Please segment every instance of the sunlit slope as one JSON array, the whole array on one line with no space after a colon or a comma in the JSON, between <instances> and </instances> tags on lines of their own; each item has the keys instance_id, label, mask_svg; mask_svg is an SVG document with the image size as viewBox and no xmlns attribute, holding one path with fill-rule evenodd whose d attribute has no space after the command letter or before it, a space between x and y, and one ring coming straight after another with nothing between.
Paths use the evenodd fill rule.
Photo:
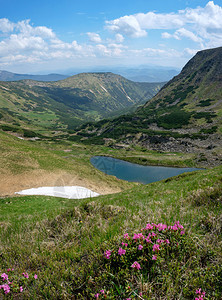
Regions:
<instances>
[{"instance_id":1,"label":"sunlit slope","mask_svg":"<svg viewBox=\"0 0 222 300\"><path fill-rule=\"evenodd\" d=\"M0 168L1 172L0 181L0 196L6 195L10 195L23 189L45 186L61 186L65 185L72 186L82 186L102 194L121 191L121 190L134 185L117 179L112 176L107 176L93 167L90 162L90 158L93 152L92 147L83 147L76 145L62 143L60 144L48 142L49 143L34 142L23 140L0 131ZM93 150L96 152L96 148Z\"/></svg>"},{"instance_id":2,"label":"sunlit slope","mask_svg":"<svg viewBox=\"0 0 222 300\"><path fill-rule=\"evenodd\" d=\"M120 114L120 110L124 112L135 106L145 103L149 99L158 92L162 85L159 83L136 83L128 80L118 75L110 73L84 73L56 82L42 82L30 80L11 82L0 82L0 123L24 126L31 128L39 127L57 130L72 129L80 124L90 120L95 121L111 115Z\"/></svg>"}]
</instances>

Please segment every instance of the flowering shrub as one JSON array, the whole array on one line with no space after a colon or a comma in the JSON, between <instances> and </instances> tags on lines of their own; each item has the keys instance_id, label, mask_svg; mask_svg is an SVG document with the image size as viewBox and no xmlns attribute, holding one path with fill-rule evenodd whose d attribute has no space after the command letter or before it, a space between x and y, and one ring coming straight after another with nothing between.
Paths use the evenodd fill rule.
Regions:
<instances>
[{"instance_id":1,"label":"flowering shrub","mask_svg":"<svg viewBox=\"0 0 222 300\"><path fill-rule=\"evenodd\" d=\"M147 270L147 266L151 267L155 261L162 258L167 255L178 249L182 241L181 238L185 233L184 228L178 220L174 225L170 226L161 223L157 224L147 224L146 227L141 229L141 232L135 234L131 237L127 232L123 236L124 241L121 242L121 247L111 250L110 249L105 251L104 254L105 259L109 259L111 262L111 266L118 268L117 264L127 267L131 266L134 269L138 270L144 268Z\"/></svg>"},{"instance_id":2,"label":"flowering shrub","mask_svg":"<svg viewBox=\"0 0 222 300\"><path fill-rule=\"evenodd\" d=\"M194 300L203 300L205 297L206 294L203 290L201 293L201 288L200 288L196 290L196 294L199 296L194 298L196 299Z\"/></svg>"},{"instance_id":3,"label":"flowering shrub","mask_svg":"<svg viewBox=\"0 0 222 300\"><path fill-rule=\"evenodd\" d=\"M31 284L38 278L37 274L31 275L26 272L21 275L17 275L14 271L14 269L8 268L7 271L7 275L6 273L2 273L0 276L0 294L1 292L5 295L9 294L16 294L21 293Z\"/></svg>"},{"instance_id":4,"label":"flowering shrub","mask_svg":"<svg viewBox=\"0 0 222 300\"><path fill-rule=\"evenodd\" d=\"M143 297L142 299L148 299L145 297L149 297L149 291L147 291L142 288L142 284L138 284L139 281L150 282L165 272L172 261L179 260L186 255L186 235L184 227L177 221L172 225L149 223L138 232L133 234L125 233L120 241L119 246L116 246L111 249L105 250L104 255L104 264L105 270L103 271L107 282L113 283L109 287L106 292L96 292L93 296L97 299L115 299L115 297L119 296L123 299L133 299ZM199 289L198 296L195 300L200 299L204 299L205 293L201 293L201 289Z\"/></svg>"}]
</instances>

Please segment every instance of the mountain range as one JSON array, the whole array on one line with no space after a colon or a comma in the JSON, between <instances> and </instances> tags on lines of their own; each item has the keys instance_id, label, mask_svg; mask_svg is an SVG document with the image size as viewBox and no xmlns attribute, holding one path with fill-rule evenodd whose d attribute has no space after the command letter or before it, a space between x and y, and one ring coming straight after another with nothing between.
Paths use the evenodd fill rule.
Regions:
<instances>
[{"instance_id":1,"label":"mountain range","mask_svg":"<svg viewBox=\"0 0 222 300\"><path fill-rule=\"evenodd\" d=\"M221 154L222 112L222 47L200 51L185 65L180 74L176 76L162 87L160 91L149 101L143 106L138 108L137 111L131 114L121 116L112 120L102 121L95 124L90 123L83 126L77 134L77 136L87 138L89 142L101 140L105 143L108 138L109 144L114 146L120 144L137 144L149 149L153 149L163 151L168 151L197 152L202 153L202 159L205 159L205 150L210 150L212 155L217 152Z\"/></svg>"},{"instance_id":2,"label":"mountain range","mask_svg":"<svg viewBox=\"0 0 222 300\"><path fill-rule=\"evenodd\" d=\"M116 66L110 67L101 67L93 68L90 72L106 72L108 71L122 76L126 78L127 79L137 82L164 82L168 81L178 74L181 71L178 69L168 67L152 66L140 65L142 66L123 67L125 66L119 67L114 67ZM84 72L88 72L90 71L88 70L79 70L79 71L72 69L74 70L66 70L67 74L75 74Z\"/></svg>"},{"instance_id":3,"label":"mountain range","mask_svg":"<svg viewBox=\"0 0 222 300\"><path fill-rule=\"evenodd\" d=\"M14 73L2 70L0 70L0 81L16 81L29 79L39 81L57 81L65 79L71 76L76 75L80 73L105 73L109 72L120 75L132 81L139 82L166 82L179 73L179 69L169 68L170 67L149 66L143 65L145 66L125 67L113 67L107 66L90 69L91 68L85 69L76 69L61 71L61 74L54 73L45 75L21 74ZM64 71L68 75L64 75Z\"/></svg>"},{"instance_id":4,"label":"mountain range","mask_svg":"<svg viewBox=\"0 0 222 300\"><path fill-rule=\"evenodd\" d=\"M55 81L62 80L70 76L65 75L57 74L38 75L26 74L19 74L6 71L2 70L0 70L0 81L16 81L29 79L33 80L42 81Z\"/></svg>"},{"instance_id":5,"label":"mountain range","mask_svg":"<svg viewBox=\"0 0 222 300\"><path fill-rule=\"evenodd\" d=\"M51 130L56 130L73 129L77 126L87 121L97 121L105 117L109 117L113 115L120 115L123 111L125 112L143 104L154 96L164 84L162 83L138 83L127 80L121 76L110 73L83 73L55 82L47 82L31 80L16 81L10 82L0 82L0 123L3 125L9 125L18 126L34 130L39 128Z\"/></svg>"}]
</instances>

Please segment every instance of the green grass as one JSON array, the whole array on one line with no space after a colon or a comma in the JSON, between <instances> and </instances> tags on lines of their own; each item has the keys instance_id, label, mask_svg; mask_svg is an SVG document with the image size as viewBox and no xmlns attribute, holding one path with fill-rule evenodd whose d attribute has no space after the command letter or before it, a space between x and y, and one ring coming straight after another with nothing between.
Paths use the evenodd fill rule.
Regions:
<instances>
[{"instance_id":1,"label":"green grass","mask_svg":"<svg viewBox=\"0 0 222 300\"><path fill-rule=\"evenodd\" d=\"M26 298L41 299L68 299L93 299L95 293L101 289L109 290L108 299L125 299L127 295L126 285L130 285L134 292L143 292L143 299L194 299L195 289L201 287L207 294L208 299L220 299L221 287L221 225L220 220L222 213L221 197L222 167L182 175L159 182L137 187L118 194L103 196L94 199L72 200L51 197L35 196L15 197L2 199L0 203L1 211L1 242L0 271L4 272L7 268L14 267L18 273L25 271L38 274L38 281L27 287L24 294ZM151 281L140 276L117 271L114 281L107 272L109 267L103 257L104 250L118 247L121 235L126 232L138 232L147 222L164 223L170 224L178 220L185 228L186 234L181 245L187 250L180 253L180 259L175 257L157 264L162 271L153 277ZM131 298L139 299L132 293ZM161 265L165 265L166 269L161 269Z\"/></svg>"}]
</instances>

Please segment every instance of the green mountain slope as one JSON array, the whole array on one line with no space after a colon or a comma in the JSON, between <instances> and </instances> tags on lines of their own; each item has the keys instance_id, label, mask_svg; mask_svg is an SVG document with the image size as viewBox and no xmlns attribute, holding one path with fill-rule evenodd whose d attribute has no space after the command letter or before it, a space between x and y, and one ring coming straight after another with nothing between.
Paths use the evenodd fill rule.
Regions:
<instances>
[{"instance_id":1,"label":"green mountain slope","mask_svg":"<svg viewBox=\"0 0 222 300\"><path fill-rule=\"evenodd\" d=\"M126 111L136 105L143 104L155 94L160 89L163 84L159 83L136 83L128 80L118 75L110 73L84 73L56 82L41 82L29 80L14 82L0 82L0 122L3 124L9 124L25 126L31 129L42 127L43 128L58 130L65 129L71 129L84 122L91 120L99 120L112 114L118 114L119 109Z\"/></svg>"},{"instance_id":2,"label":"green mountain slope","mask_svg":"<svg viewBox=\"0 0 222 300\"><path fill-rule=\"evenodd\" d=\"M199 158L205 160L206 150L213 156L217 153L221 154L222 112L222 47L198 52L186 65L178 76L175 77L162 88L159 93L134 113L130 115L121 116L111 121L103 121L96 124L88 124L81 128L77 135L86 137L90 140L102 139L107 143L107 138L111 139L109 142L114 145L121 143L128 144L139 144L149 149L165 151L200 152L202 156ZM216 156L215 160L219 160L222 158ZM213 161L216 164L220 162Z\"/></svg>"}]
</instances>

